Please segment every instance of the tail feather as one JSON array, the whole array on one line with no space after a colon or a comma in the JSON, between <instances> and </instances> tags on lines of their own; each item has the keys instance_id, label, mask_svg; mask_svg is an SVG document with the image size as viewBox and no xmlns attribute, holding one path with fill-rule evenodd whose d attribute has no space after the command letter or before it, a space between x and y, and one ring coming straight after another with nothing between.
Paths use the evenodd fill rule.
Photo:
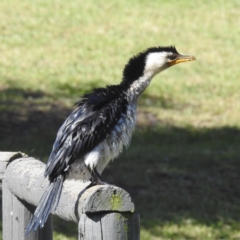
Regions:
<instances>
[{"instance_id":1,"label":"tail feather","mask_svg":"<svg viewBox=\"0 0 240 240\"><path fill-rule=\"evenodd\" d=\"M47 220L47 219L49 215L52 210L56 210L60 198L63 185L64 177L63 175L59 175L53 182L51 182L47 189L44 193L38 205L30 222L26 230L26 235L28 235L31 231L35 231L38 227L42 228Z\"/></svg>"}]
</instances>

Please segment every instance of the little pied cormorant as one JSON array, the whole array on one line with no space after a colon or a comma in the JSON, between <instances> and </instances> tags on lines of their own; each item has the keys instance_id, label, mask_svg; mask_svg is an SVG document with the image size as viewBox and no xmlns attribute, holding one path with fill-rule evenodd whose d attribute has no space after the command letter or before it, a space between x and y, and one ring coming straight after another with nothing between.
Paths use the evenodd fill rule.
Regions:
<instances>
[{"instance_id":1,"label":"little pied cormorant","mask_svg":"<svg viewBox=\"0 0 240 240\"><path fill-rule=\"evenodd\" d=\"M136 113L138 98L150 83L152 78L158 73L178 63L196 60L194 56L184 55L180 55L177 51L175 47L156 47L150 48L131 58L124 68L122 82L118 85L112 85L105 88L96 88L90 93L84 95L80 101L76 104L76 108L65 121L58 131L57 136L47 163L44 176L48 178L50 183L42 197L28 226L26 233L27 234L31 231L44 226L50 212L57 207L65 179L82 180L91 180L91 185L98 184L104 184L101 178L101 174L109 161L117 157L124 147L129 145L136 121Z\"/></svg>"}]
</instances>

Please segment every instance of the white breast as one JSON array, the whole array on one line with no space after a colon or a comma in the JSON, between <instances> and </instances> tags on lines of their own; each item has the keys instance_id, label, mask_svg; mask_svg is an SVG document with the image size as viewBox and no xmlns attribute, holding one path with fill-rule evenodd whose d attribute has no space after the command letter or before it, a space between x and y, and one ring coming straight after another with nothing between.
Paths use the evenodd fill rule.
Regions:
<instances>
[{"instance_id":1,"label":"white breast","mask_svg":"<svg viewBox=\"0 0 240 240\"><path fill-rule=\"evenodd\" d=\"M127 115L123 114L119 120L118 123L113 130L109 136L101 143L90 153L85 158L85 164L90 166L92 167L96 167L97 170L100 174L105 168L111 159L112 160L118 156L122 151L124 146L127 147L129 146L133 131L135 127L136 117L136 105L134 104L128 106L126 114ZM99 157L97 161L96 157L94 163L91 159L92 154L96 153L94 152L99 152Z\"/></svg>"},{"instance_id":2,"label":"white breast","mask_svg":"<svg viewBox=\"0 0 240 240\"><path fill-rule=\"evenodd\" d=\"M86 168L87 165L91 169L95 168L101 174L109 162L118 156L122 151L124 146L127 147L129 146L133 131L135 127L136 117L136 103L130 104L127 108L126 114L122 114L122 115L112 132L108 135L106 139L96 146L92 151L87 154L81 159L79 161L75 161L71 166L68 178L72 179L76 179L89 180L91 176Z\"/></svg>"}]
</instances>

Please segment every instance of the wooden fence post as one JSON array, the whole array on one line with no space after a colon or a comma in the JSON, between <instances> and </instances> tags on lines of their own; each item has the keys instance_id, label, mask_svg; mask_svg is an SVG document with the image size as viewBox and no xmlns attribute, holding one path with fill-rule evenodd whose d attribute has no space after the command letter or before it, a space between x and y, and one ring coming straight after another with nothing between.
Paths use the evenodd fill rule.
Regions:
<instances>
[{"instance_id":1,"label":"wooden fence post","mask_svg":"<svg viewBox=\"0 0 240 240\"><path fill-rule=\"evenodd\" d=\"M97 240L140 240L139 217L139 213L133 213L129 212L125 213L119 212L109 212L105 213L101 211L100 213L88 214L81 214L78 227L79 233L78 240L88 240L92 239Z\"/></svg>"},{"instance_id":2,"label":"wooden fence post","mask_svg":"<svg viewBox=\"0 0 240 240\"><path fill-rule=\"evenodd\" d=\"M22 153L10 152L0 152L0 177L2 180L2 206L3 212L2 210L3 216L2 218L3 222L3 240L42 240L40 239L48 240L52 240L52 216L49 217L46 223L44 228L31 233L27 236L25 236L25 230L28 224L35 209L36 208L26 202L22 201L11 192L8 186L4 177L4 174L8 164L18 158L26 156Z\"/></svg>"},{"instance_id":3,"label":"wooden fence post","mask_svg":"<svg viewBox=\"0 0 240 240\"><path fill-rule=\"evenodd\" d=\"M65 180L59 204L54 214L65 220L72 221L78 223L79 234L78 239L85 240L136 240L140 240L139 214L134 212L134 205L129 194L124 190L115 186L109 185L99 185L87 189L89 182L83 182ZM29 215L32 214L31 205L36 206L38 203L48 183L48 179L44 179L43 175L45 168L45 164L33 158L26 157L22 157L11 162L7 167L4 178L4 187L3 191L7 193L4 205L7 207L3 214L8 214L6 218L6 223L2 226L5 228L4 232L6 233L6 228L12 235L16 228L21 233L30 219ZM32 238L21 238L17 236L13 238L4 235L4 240L12 239L16 240L25 239L51 239L49 233L51 230L51 221L47 223L47 230L45 230L44 235L40 233L34 233ZM8 201L7 189L13 195L24 210L17 216L17 220L10 214L15 214L16 211L8 203L15 200ZM21 226L13 223L15 221L21 222ZM12 224L9 231L7 224ZM0 159L2 158L0 152Z\"/></svg>"}]
</instances>

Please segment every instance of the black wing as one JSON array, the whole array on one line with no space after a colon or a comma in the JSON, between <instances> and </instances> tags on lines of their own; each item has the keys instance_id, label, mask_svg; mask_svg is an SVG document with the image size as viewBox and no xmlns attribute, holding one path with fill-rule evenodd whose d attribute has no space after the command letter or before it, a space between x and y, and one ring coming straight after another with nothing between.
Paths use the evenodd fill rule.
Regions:
<instances>
[{"instance_id":1,"label":"black wing","mask_svg":"<svg viewBox=\"0 0 240 240\"><path fill-rule=\"evenodd\" d=\"M102 141L103 141L112 130L120 118L122 114L126 113L127 100L125 99L123 95L118 92L116 86L110 86L105 89L95 89L93 93L85 95L83 99L79 102L77 107L70 115L63 124L59 130L52 151L48 160L45 172L45 176L48 176L51 181L62 173L63 175L69 165L89 152Z\"/></svg>"}]
</instances>

